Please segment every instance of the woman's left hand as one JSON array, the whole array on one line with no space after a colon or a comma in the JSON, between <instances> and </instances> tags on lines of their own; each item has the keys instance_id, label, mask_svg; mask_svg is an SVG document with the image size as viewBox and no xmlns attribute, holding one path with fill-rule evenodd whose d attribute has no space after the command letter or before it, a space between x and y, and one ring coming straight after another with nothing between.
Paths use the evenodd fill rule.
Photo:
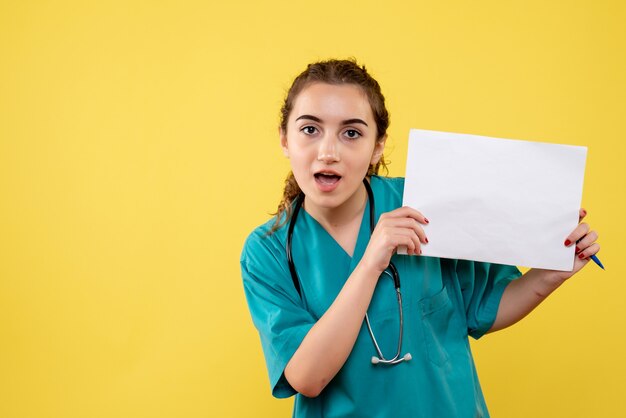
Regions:
<instances>
[{"instance_id":1,"label":"woman's left hand","mask_svg":"<svg viewBox=\"0 0 626 418\"><path fill-rule=\"evenodd\" d=\"M598 238L598 234L590 229L589 225L580 221L588 214L583 208L579 210L579 224L565 240L564 245L568 247L576 245L574 265L572 271L562 271L532 268L519 279L513 281L506 287L501 300L496 319L489 332L505 328L515 323L532 311L542 301L568 279L583 268L590 261L590 257L598 252L600 248L599 244L595 242Z\"/></svg>"},{"instance_id":2,"label":"woman's left hand","mask_svg":"<svg viewBox=\"0 0 626 418\"><path fill-rule=\"evenodd\" d=\"M568 247L574 245L576 246L574 267L572 271L561 271L555 272L560 280L566 280L582 269L585 265L591 261L590 256L596 254L600 249L600 245L595 241L598 239L598 235L596 231L590 230L588 223L580 223L587 214L586 210L581 208L579 212L579 224L574 230L566 239L564 244Z\"/></svg>"}]
</instances>

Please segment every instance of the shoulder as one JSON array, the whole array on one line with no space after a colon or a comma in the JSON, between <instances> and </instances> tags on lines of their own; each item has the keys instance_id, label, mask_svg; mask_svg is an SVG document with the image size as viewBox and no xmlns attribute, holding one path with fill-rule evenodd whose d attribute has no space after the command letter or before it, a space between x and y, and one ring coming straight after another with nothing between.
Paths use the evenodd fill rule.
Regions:
<instances>
[{"instance_id":1,"label":"shoulder","mask_svg":"<svg viewBox=\"0 0 626 418\"><path fill-rule=\"evenodd\" d=\"M287 224L283 225L274 232L270 233L271 230L276 221L275 216L263 224L255 228L247 237L244 243L240 259L242 263L267 264L268 258L273 259L282 259L285 252L285 245Z\"/></svg>"},{"instance_id":2,"label":"shoulder","mask_svg":"<svg viewBox=\"0 0 626 418\"><path fill-rule=\"evenodd\" d=\"M379 209L385 212L395 209L402 206L405 180L403 177L391 177L371 176L371 184L377 203L377 212Z\"/></svg>"},{"instance_id":3,"label":"shoulder","mask_svg":"<svg viewBox=\"0 0 626 418\"><path fill-rule=\"evenodd\" d=\"M405 177L387 177L376 175L371 175L372 184L376 183L381 186L379 187L393 189L398 189L401 191L403 191L405 181Z\"/></svg>"},{"instance_id":4,"label":"shoulder","mask_svg":"<svg viewBox=\"0 0 626 418\"><path fill-rule=\"evenodd\" d=\"M275 222L275 217L256 228L249 234L244 243L240 259L240 265L245 292L249 300L253 300L261 293L265 294L267 299L273 299L275 304L274 296L281 295L296 303L300 303L300 297L294 286L290 271L285 244L288 224L282 226L270 234L271 229Z\"/></svg>"}]
</instances>

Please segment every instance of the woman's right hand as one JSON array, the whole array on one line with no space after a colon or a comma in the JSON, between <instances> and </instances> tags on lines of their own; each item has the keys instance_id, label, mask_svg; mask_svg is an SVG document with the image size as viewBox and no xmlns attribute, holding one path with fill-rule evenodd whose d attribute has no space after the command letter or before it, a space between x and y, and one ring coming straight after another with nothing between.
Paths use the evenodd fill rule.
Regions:
<instances>
[{"instance_id":1,"label":"woman's right hand","mask_svg":"<svg viewBox=\"0 0 626 418\"><path fill-rule=\"evenodd\" d=\"M392 211L382 214L378 221L362 259L369 267L381 273L387 268L393 255L400 246L407 247L407 255L417 255L421 254L421 245L429 242L421 225L425 225L430 222L418 211L409 207L402 207Z\"/></svg>"}]
</instances>

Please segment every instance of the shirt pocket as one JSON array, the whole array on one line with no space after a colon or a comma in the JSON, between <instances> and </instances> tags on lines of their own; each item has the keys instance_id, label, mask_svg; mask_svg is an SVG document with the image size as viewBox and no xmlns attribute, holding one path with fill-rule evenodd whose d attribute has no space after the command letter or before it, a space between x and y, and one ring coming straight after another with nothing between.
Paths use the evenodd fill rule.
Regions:
<instances>
[{"instance_id":1,"label":"shirt pocket","mask_svg":"<svg viewBox=\"0 0 626 418\"><path fill-rule=\"evenodd\" d=\"M454 329L453 322L454 308L448 294L446 286L443 289L434 295L424 298L419 301L419 305L423 324L422 328L424 332L424 341L428 355L430 361L439 366L445 365L449 359L449 354L447 348L454 344L454 338L456 334Z\"/></svg>"}]
</instances>

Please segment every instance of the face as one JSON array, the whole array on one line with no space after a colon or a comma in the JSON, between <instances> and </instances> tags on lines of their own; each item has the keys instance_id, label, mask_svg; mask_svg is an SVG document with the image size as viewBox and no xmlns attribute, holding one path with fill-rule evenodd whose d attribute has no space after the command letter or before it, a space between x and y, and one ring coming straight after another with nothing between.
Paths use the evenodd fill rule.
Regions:
<instances>
[{"instance_id":1,"label":"face","mask_svg":"<svg viewBox=\"0 0 626 418\"><path fill-rule=\"evenodd\" d=\"M382 154L386 137L377 142L377 129L372 110L366 95L359 86L349 84L333 85L322 83L315 83L306 87L296 98L287 123L287 132L281 132L281 144L286 155L290 160L293 173L300 187L305 194L305 206L307 210L340 208L345 205L354 204L359 195L357 193L370 165L377 163Z\"/></svg>"}]
</instances>

